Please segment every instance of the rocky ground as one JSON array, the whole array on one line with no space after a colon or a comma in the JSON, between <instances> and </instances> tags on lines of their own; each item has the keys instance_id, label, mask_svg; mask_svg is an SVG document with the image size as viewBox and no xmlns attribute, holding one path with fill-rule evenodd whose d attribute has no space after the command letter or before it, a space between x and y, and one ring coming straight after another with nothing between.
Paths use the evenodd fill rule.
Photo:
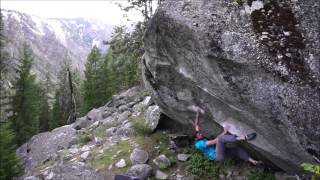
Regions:
<instances>
[{"instance_id":1,"label":"rocky ground","mask_svg":"<svg viewBox=\"0 0 320 180\"><path fill-rule=\"evenodd\" d=\"M290 176L279 172L274 174L269 174L263 173L264 169L251 166L246 163L235 163L233 160L223 164L217 164L208 161L200 154L195 152L188 136L181 134L173 134L166 130L157 127L161 118L161 110L158 106L153 104L150 96L142 89L135 87L118 95L113 96L112 100L104 106L90 111L86 116L78 119L75 123L58 128L51 131L39 134L33 137L16 151L22 158L24 174L20 179L26 180L53 179L57 179L74 180L78 179L89 180L98 180L102 179L113 180L115 175L120 174L125 174L138 177L142 179L173 179L182 180L205 179L274 179L275 176L278 179L295 179L295 176ZM215 177L206 177L206 174L213 174Z\"/></svg>"}]
</instances>

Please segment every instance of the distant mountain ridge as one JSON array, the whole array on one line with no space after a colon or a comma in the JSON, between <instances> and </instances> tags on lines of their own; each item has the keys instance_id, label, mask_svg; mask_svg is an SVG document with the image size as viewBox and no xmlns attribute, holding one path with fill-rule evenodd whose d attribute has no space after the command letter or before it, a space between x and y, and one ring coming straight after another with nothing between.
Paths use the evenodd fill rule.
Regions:
<instances>
[{"instance_id":1,"label":"distant mountain ridge","mask_svg":"<svg viewBox=\"0 0 320 180\"><path fill-rule=\"evenodd\" d=\"M3 17L4 32L7 42L6 48L9 52L12 59L18 59L18 50L25 40L30 45L35 55L35 59L33 71L42 78L45 73L49 72L54 80L59 71L64 59L68 57L71 61L73 68L83 71L86 58L94 44L104 51L107 47L101 42L107 40L111 37L114 27L113 25L103 24L97 21L82 18L68 19L58 18L50 19L46 19L12 10L7 10L1 9L1 13Z\"/></svg>"}]
</instances>

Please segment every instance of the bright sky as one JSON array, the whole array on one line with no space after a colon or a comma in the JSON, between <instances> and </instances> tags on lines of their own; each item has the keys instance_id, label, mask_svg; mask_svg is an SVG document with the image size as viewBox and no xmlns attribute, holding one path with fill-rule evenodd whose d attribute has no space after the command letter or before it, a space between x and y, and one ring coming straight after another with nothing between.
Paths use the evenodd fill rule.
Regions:
<instances>
[{"instance_id":1,"label":"bright sky","mask_svg":"<svg viewBox=\"0 0 320 180\"><path fill-rule=\"evenodd\" d=\"M119 25L120 24L130 24L126 21L127 17L124 17L124 13L116 3L126 4L128 0L1 0L1 8L6 9L15 10L29 14L35 15L44 18L71 18L82 17L100 20L109 24ZM135 22L142 19L141 13L136 12L130 12L129 16L131 21Z\"/></svg>"}]
</instances>

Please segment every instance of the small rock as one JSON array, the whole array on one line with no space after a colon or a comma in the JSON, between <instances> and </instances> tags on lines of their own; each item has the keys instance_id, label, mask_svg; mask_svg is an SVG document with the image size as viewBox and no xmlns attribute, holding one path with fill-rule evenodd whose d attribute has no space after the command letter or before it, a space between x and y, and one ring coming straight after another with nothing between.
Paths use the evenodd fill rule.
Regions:
<instances>
[{"instance_id":1,"label":"small rock","mask_svg":"<svg viewBox=\"0 0 320 180\"><path fill-rule=\"evenodd\" d=\"M154 106L149 106L145 113L145 119L147 124L151 131L154 131L158 125L161 113L160 107L156 105L152 105Z\"/></svg>"},{"instance_id":2,"label":"small rock","mask_svg":"<svg viewBox=\"0 0 320 180\"><path fill-rule=\"evenodd\" d=\"M116 167L121 168L122 168L126 167L126 163L124 159L122 159L114 165L116 165Z\"/></svg>"},{"instance_id":3,"label":"small rock","mask_svg":"<svg viewBox=\"0 0 320 180\"><path fill-rule=\"evenodd\" d=\"M122 122L128 119L128 118L131 114L131 112L127 111L126 111L122 113L118 116L118 120L116 121L121 122Z\"/></svg>"},{"instance_id":4,"label":"small rock","mask_svg":"<svg viewBox=\"0 0 320 180\"><path fill-rule=\"evenodd\" d=\"M159 156L152 161L160 168L164 168L163 169L167 168L171 166L171 162L170 161L166 156L162 154L162 155Z\"/></svg>"},{"instance_id":5,"label":"small rock","mask_svg":"<svg viewBox=\"0 0 320 180\"><path fill-rule=\"evenodd\" d=\"M106 135L107 137L111 137L112 136L116 134L114 133L118 130L117 129L116 127L112 127L106 130Z\"/></svg>"},{"instance_id":6,"label":"small rock","mask_svg":"<svg viewBox=\"0 0 320 180\"><path fill-rule=\"evenodd\" d=\"M126 105L122 105L118 108L120 113L121 112L122 112L130 110Z\"/></svg>"},{"instance_id":7,"label":"small rock","mask_svg":"<svg viewBox=\"0 0 320 180\"><path fill-rule=\"evenodd\" d=\"M149 153L145 151L138 148L135 148L131 154L130 157L131 162L134 164L143 164L147 162L149 158L148 154Z\"/></svg>"},{"instance_id":8,"label":"small rock","mask_svg":"<svg viewBox=\"0 0 320 180\"><path fill-rule=\"evenodd\" d=\"M285 31L283 32L285 36L290 36L291 34L291 32L289 31Z\"/></svg>"},{"instance_id":9,"label":"small rock","mask_svg":"<svg viewBox=\"0 0 320 180\"><path fill-rule=\"evenodd\" d=\"M111 116L112 114L112 112L110 111L106 111L102 113L102 118L105 119Z\"/></svg>"},{"instance_id":10,"label":"small rock","mask_svg":"<svg viewBox=\"0 0 320 180\"><path fill-rule=\"evenodd\" d=\"M54 174L53 172L49 172L51 173L45 178L48 179L49 179L49 180L53 178Z\"/></svg>"},{"instance_id":11,"label":"small rock","mask_svg":"<svg viewBox=\"0 0 320 180\"><path fill-rule=\"evenodd\" d=\"M192 156L189 154L178 154L177 157L178 160L181 161L186 161Z\"/></svg>"},{"instance_id":12,"label":"small rock","mask_svg":"<svg viewBox=\"0 0 320 180\"><path fill-rule=\"evenodd\" d=\"M143 102L143 105L146 107L150 106L153 102L152 103L151 96L146 96Z\"/></svg>"},{"instance_id":13,"label":"small rock","mask_svg":"<svg viewBox=\"0 0 320 180\"><path fill-rule=\"evenodd\" d=\"M69 153L73 154L77 154L79 151L79 149L77 148L71 148L70 150L69 148Z\"/></svg>"},{"instance_id":14,"label":"small rock","mask_svg":"<svg viewBox=\"0 0 320 180\"><path fill-rule=\"evenodd\" d=\"M114 124L114 118L111 116L108 117L102 120L101 121L103 125L110 125Z\"/></svg>"},{"instance_id":15,"label":"small rock","mask_svg":"<svg viewBox=\"0 0 320 180\"><path fill-rule=\"evenodd\" d=\"M102 114L100 110L98 109L93 109L89 112L88 112L87 116L86 116L88 120L96 121L99 120L103 119L102 116Z\"/></svg>"},{"instance_id":16,"label":"small rock","mask_svg":"<svg viewBox=\"0 0 320 180\"><path fill-rule=\"evenodd\" d=\"M30 176L23 179L24 180L40 180L40 178L34 176Z\"/></svg>"},{"instance_id":17,"label":"small rock","mask_svg":"<svg viewBox=\"0 0 320 180\"><path fill-rule=\"evenodd\" d=\"M109 172L111 169L112 171L113 165L113 164L110 164L108 167Z\"/></svg>"},{"instance_id":18,"label":"small rock","mask_svg":"<svg viewBox=\"0 0 320 180\"><path fill-rule=\"evenodd\" d=\"M146 164L137 164L133 166L127 171L126 175L137 177L143 180L147 180L151 175L152 171L152 167L150 165Z\"/></svg>"},{"instance_id":19,"label":"small rock","mask_svg":"<svg viewBox=\"0 0 320 180\"><path fill-rule=\"evenodd\" d=\"M123 137L123 136L128 137L130 137L134 135L134 130L131 128L122 127L120 128L116 131L116 135Z\"/></svg>"},{"instance_id":20,"label":"small rock","mask_svg":"<svg viewBox=\"0 0 320 180\"><path fill-rule=\"evenodd\" d=\"M101 146L103 143L102 139L100 137L96 137L95 135L94 140L94 141L97 146Z\"/></svg>"},{"instance_id":21,"label":"small rock","mask_svg":"<svg viewBox=\"0 0 320 180\"><path fill-rule=\"evenodd\" d=\"M86 161L90 153L90 151L87 151L83 153L82 152L81 156L80 156L83 161Z\"/></svg>"},{"instance_id":22,"label":"small rock","mask_svg":"<svg viewBox=\"0 0 320 180\"><path fill-rule=\"evenodd\" d=\"M83 118L78 118L72 125L73 128L77 130L79 130L88 126L89 123L86 117L81 117Z\"/></svg>"},{"instance_id":23,"label":"small rock","mask_svg":"<svg viewBox=\"0 0 320 180\"><path fill-rule=\"evenodd\" d=\"M232 177L233 173L233 171L232 170L228 170L226 176L226 178L228 178Z\"/></svg>"},{"instance_id":24,"label":"small rock","mask_svg":"<svg viewBox=\"0 0 320 180\"><path fill-rule=\"evenodd\" d=\"M96 128L100 125L100 121L98 121L94 122L92 125L91 124L89 128L91 129L95 129Z\"/></svg>"},{"instance_id":25,"label":"small rock","mask_svg":"<svg viewBox=\"0 0 320 180\"><path fill-rule=\"evenodd\" d=\"M165 173L159 170L157 170L156 173L155 177L157 178L155 179L159 179L163 180L168 178L168 175Z\"/></svg>"},{"instance_id":26,"label":"small rock","mask_svg":"<svg viewBox=\"0 0 320 180\"><path fill-rule=\"evenodd\" d=\"M132 108L136 103L137 102L131 102L127 104L128 109L129 108Z\"/></svg>"},{"instance_id":27,"label":"small rock","mask_svg":"<svg viewBox=\"0 0 320 180\"><path fill-rule=\"evenodd\" d=\"M81 150L83 152L91 150L89 149L91 148L87 145L84 145Z\"/></svg>"}]
</instances>

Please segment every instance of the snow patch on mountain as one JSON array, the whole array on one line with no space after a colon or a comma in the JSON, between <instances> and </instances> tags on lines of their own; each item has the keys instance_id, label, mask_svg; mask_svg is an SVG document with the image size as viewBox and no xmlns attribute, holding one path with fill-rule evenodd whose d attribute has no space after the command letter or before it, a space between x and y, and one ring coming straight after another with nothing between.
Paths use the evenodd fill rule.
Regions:
<instances>
[{"instance_id":1,"label":"snow patch on mountain","mask_svg":"<svg viewBox=\"0 0 320 180\"><path fill-rule=\"evenodd\" d=\"M42 36L45 35L44 28L43 30L44 26L44 25L42 21L43 21L42 19L36 16L31 16L32 21L36 24L35 25L32 29L34 29L34 32Z\"/></svg>"},{"instance_id":2,"label":"snow patch on mountain","mask_svg":"<svg viewBox=\"0 0 320 180\"><path fill-rule=\"evenodd\" d=\"M51 19L47 21L48 27L49 29L53 31L57 39L65 46L67 46L66 36L66 32L63 29L61 22L55 19Z\"/></svg>"}]
</instances>

